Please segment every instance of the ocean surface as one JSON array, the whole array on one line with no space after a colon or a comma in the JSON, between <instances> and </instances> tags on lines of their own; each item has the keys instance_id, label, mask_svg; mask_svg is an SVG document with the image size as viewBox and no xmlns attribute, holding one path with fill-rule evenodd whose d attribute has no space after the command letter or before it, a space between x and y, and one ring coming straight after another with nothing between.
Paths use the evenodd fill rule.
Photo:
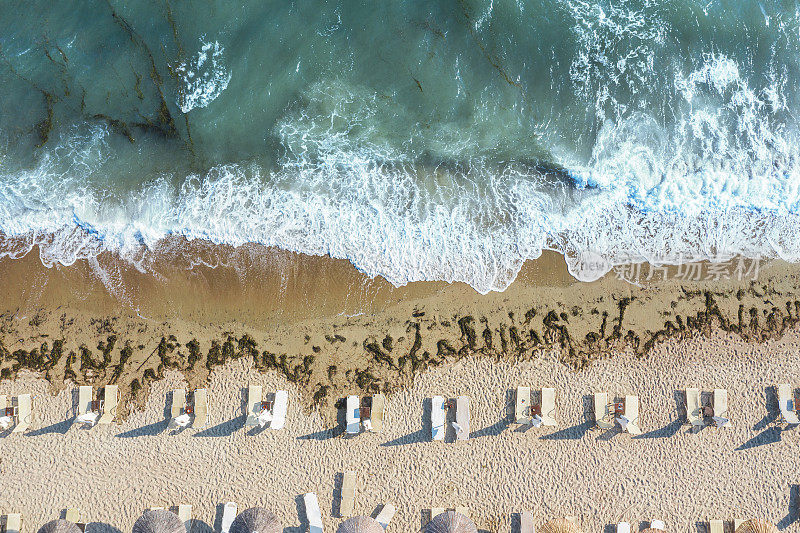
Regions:
<instances>
[{"instance_id":1,"label":"ocean surface","mask_svg":"<svg viewBox=\"0 0 800 533\"><path fill-rule=\"evenodd\" d=\"M235 246L253 242L299 252L345 258L367 275L380 275L397 285L416 280L465 281L481 292L506 289L526 261L549 249L564 253L571 273L585 281L598 275L585 264L613 265L647 260L661 264L703 259L726 260L736 254L800 261L800 9L796 2L756 1L623 0L591 2L578 0L326 1L13 1L0 2L0 255L18 257L36 247L45 265L72 263L111 250L146 272L148 257L176 236Z\"/></svg>"}]
</instances>

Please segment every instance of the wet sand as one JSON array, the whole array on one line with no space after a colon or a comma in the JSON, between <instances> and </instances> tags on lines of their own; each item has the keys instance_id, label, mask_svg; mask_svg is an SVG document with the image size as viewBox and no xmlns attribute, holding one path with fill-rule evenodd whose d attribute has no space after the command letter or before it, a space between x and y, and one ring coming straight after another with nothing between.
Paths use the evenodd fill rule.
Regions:
<instances>
[{"instance_id":1,"label":"wet sand","mask_svg":"<svg viewBox=\"0 0 800 533\"><path fill-rule=\"evenodd\" d=\"M552 252L526 264L518 279L504 292L481 295L463 283L419 282L396 288L380 278L369 279L344 261L252 247L228 249L206 245L174 243L148 262L148 274L110 255L68 266L43 267L35 251L20 259L0 261L0 377L11 378L23 368L43 373L57 391L67 382L99 385L115 382L132 405L142 406L151 384L169 370L179 370L193 387L205 383L211 369L231 359L247 358L262 370L277 369L301 390L305 406L324 404L346 393L364 391L390 392L410 386L424 369L454 363L469 355L524 362L555 346L562 362L577 370L628 348L642 357L667 338L687 339L720 328L753 343L780 336L800 320L800 267L777 261L760 263L756 279L675 279L676 273L631 285L612 272L594 283L576 283L567 272L562 257Z\"/></svg>"}]
</instances>

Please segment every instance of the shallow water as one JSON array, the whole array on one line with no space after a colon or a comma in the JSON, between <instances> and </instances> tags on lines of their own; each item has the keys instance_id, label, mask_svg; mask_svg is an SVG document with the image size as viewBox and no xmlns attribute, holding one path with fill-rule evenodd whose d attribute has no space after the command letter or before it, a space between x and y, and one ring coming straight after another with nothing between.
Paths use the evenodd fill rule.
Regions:
<instances>
[{"instance_id":1,"label":"shallow water","mask_svg":"<svg viewBox=\"0 0 800 533\"><path fill-rule=\"evenodd\" d=\"M20 256L38 244L44 264L65 263L113 249L144 270L169 234L236 246L249 242L347 259L368 275L381 275L396 285L420 279L467 282L480 292L505 289L525 262L552 248L565 254L572 273L582 280L596 276L587 263L662 262L727 258L735 254L800 260L800 244L794 237L800 198L800 147L797 124L800 9L786 2L617 1L613 2L467 0L454 2L170 2L86 2L76 6L37 2L0 4L0 234L0 254Z\"/></svg>"}]
</instances>

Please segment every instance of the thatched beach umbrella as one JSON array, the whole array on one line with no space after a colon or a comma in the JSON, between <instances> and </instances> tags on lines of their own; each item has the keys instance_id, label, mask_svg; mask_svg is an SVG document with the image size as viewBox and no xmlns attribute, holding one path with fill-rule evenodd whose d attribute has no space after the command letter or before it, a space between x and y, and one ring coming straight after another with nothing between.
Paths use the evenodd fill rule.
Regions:
<instances>
[{"instance_id":1,"label":"thatched beach umbrella","mask_svg":"<svg viewBox=\"0 0 800 533\"><path fill-rule=\"evenodd\" d=\"M777 527L771 523L765 520L756 519L752 519L744 522L736 529L735 533L778 533Z\"/></svg>"},{"instance_id":2,"label":"thatched beach umbrella","mask_svg":"<svg viewBox=\"0 0 800 533\"><path fill-rule=\"evenodd\" d=\"M457 512L451 511L447 511L434 517L428 524L424 533L477 533L477 527L469 518Z\"/></svg>"},{"instance_id":3,"label":"thatched beach umbrella","mask_svg":"<svg viewBox=\"0 0 800 533\"><path fill-rule=\"evenodd\" d=\"M183 521L174 513L167 510L162 509L158 510L151 510L145 511L141 517L136 521L133 527L133 533L186 533L186 529Z\"/></svg>"},{"instance_id":4,"label":"thatched beach umbrella","mask_svg":"<svg viewBox=\"0 0 800 533\"><path fill-rule=\"evenodd\" d=\"M67 520L60 519L58 520L53 520L47 523L39 529L39 533L82 533L77 525Z\"/></svg>"},{"instance_id":5,"label":"thatched beach umbrella","mask_svg":"<svg viewBox=\"0 0 800 533\"><path fill-rule=\"evenodd\" d=\"M348 519L340 524L337 529L337 533L384 533L383 526L373 518L366 516L357 516Z\"/></svg>"},{"instance_id":6,"label":"thatched beach umbrella","mask_svg":"<svg viewBox=\"0 0 800 533\"><path fill-rule=\"evenodd\" d=\"M283 528L277 518L272 512L260 507L253 507L240 512L231 525L230 529L230 533L282 533Z\"/></svg>"},{"instance_id":7,"label":"thatched beach umbrella","mask_svg":"<svg viewBox=\"0 0 800 533\"><path fill-rule=\"evenodd\" d=\"M540 533L581 533L580 528L572 522L564 518L557 518L548 522L540 529Z\"/></svg>"}]
</instances>

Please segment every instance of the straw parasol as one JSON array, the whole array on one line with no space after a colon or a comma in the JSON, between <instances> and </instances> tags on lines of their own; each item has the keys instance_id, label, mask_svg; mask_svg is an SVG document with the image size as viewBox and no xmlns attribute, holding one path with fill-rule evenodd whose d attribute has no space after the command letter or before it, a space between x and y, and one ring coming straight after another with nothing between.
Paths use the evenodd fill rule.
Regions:
<instances>
[{"instance_id":1,"label":"straw parasol","mask_svg":"<svg viewBox=\"0 0 800 533\"><path fill-rule=\"evenodd\" d=\"M230 529L230 533L282 533L283 528L276 516L272 512L260 507L253 507L240 512L231 525Z\"/></svg>"},{"instance_id":2,"label":"straw parasol","mask_svg":"<svg viewBox=\"0 0 800 533\"><path fill-rule=\"evenodd\" d=\"M357 516L348 519L340 524L337 530L337 533L384 533L384 529L379 522L372 518L367 516Z\"/></svg>"},{"instance_id":3,"label":"straw parasol","mask_svg":"<svg viewBox=\"0 0 800 533\"><path fill-rule=\"evenodd\" d=\"M457 512L451 511L446 511L434 517L428 524L424 533L477 533L477 529L474 523L467 517Z\"/></svg>"},{"instance_id":4,"label":"straw parasol","mask_svg":"<svg viewBox=\"0 0 800 533\"><path fill-rule=\"evenodd\" d=\"M581 533L580 528L575 524L565 518L557 518L548 522L540 529L540 533Z\"/></svg>"},{"instance_id":5,"label":"straw parasol","mask_svg":"<svg viewBox=\"0 0 800 533\"><path fill-rule=\"evenodd\" d=\"M186 533L186 528L183 521L174 513L163 509L151 510L145 511L141 517L136 521L133 527L133 533Z\"/></svg>"},{"instance_id":6,"label":"straw parasol","mask_svg":"<svg viewBox=\"0 0 800 533\"><path fill-rule=\"evenodd\" d=\"M741 524L736 530L735 533L778 533L777 527L771 523L765 520L755 519L750 519Z\"/></svg>"},{"instance_id":7,"label":"straw parasol","mask_svg":"<svg viewBox=\"0 0 800 533\"><path fill-rule=\"evenodd\" d=\"M81 533L81 531L76 524L66 520L60 519L48 522L39 529L39 533Z\"/></svg>"}]
</instances>

